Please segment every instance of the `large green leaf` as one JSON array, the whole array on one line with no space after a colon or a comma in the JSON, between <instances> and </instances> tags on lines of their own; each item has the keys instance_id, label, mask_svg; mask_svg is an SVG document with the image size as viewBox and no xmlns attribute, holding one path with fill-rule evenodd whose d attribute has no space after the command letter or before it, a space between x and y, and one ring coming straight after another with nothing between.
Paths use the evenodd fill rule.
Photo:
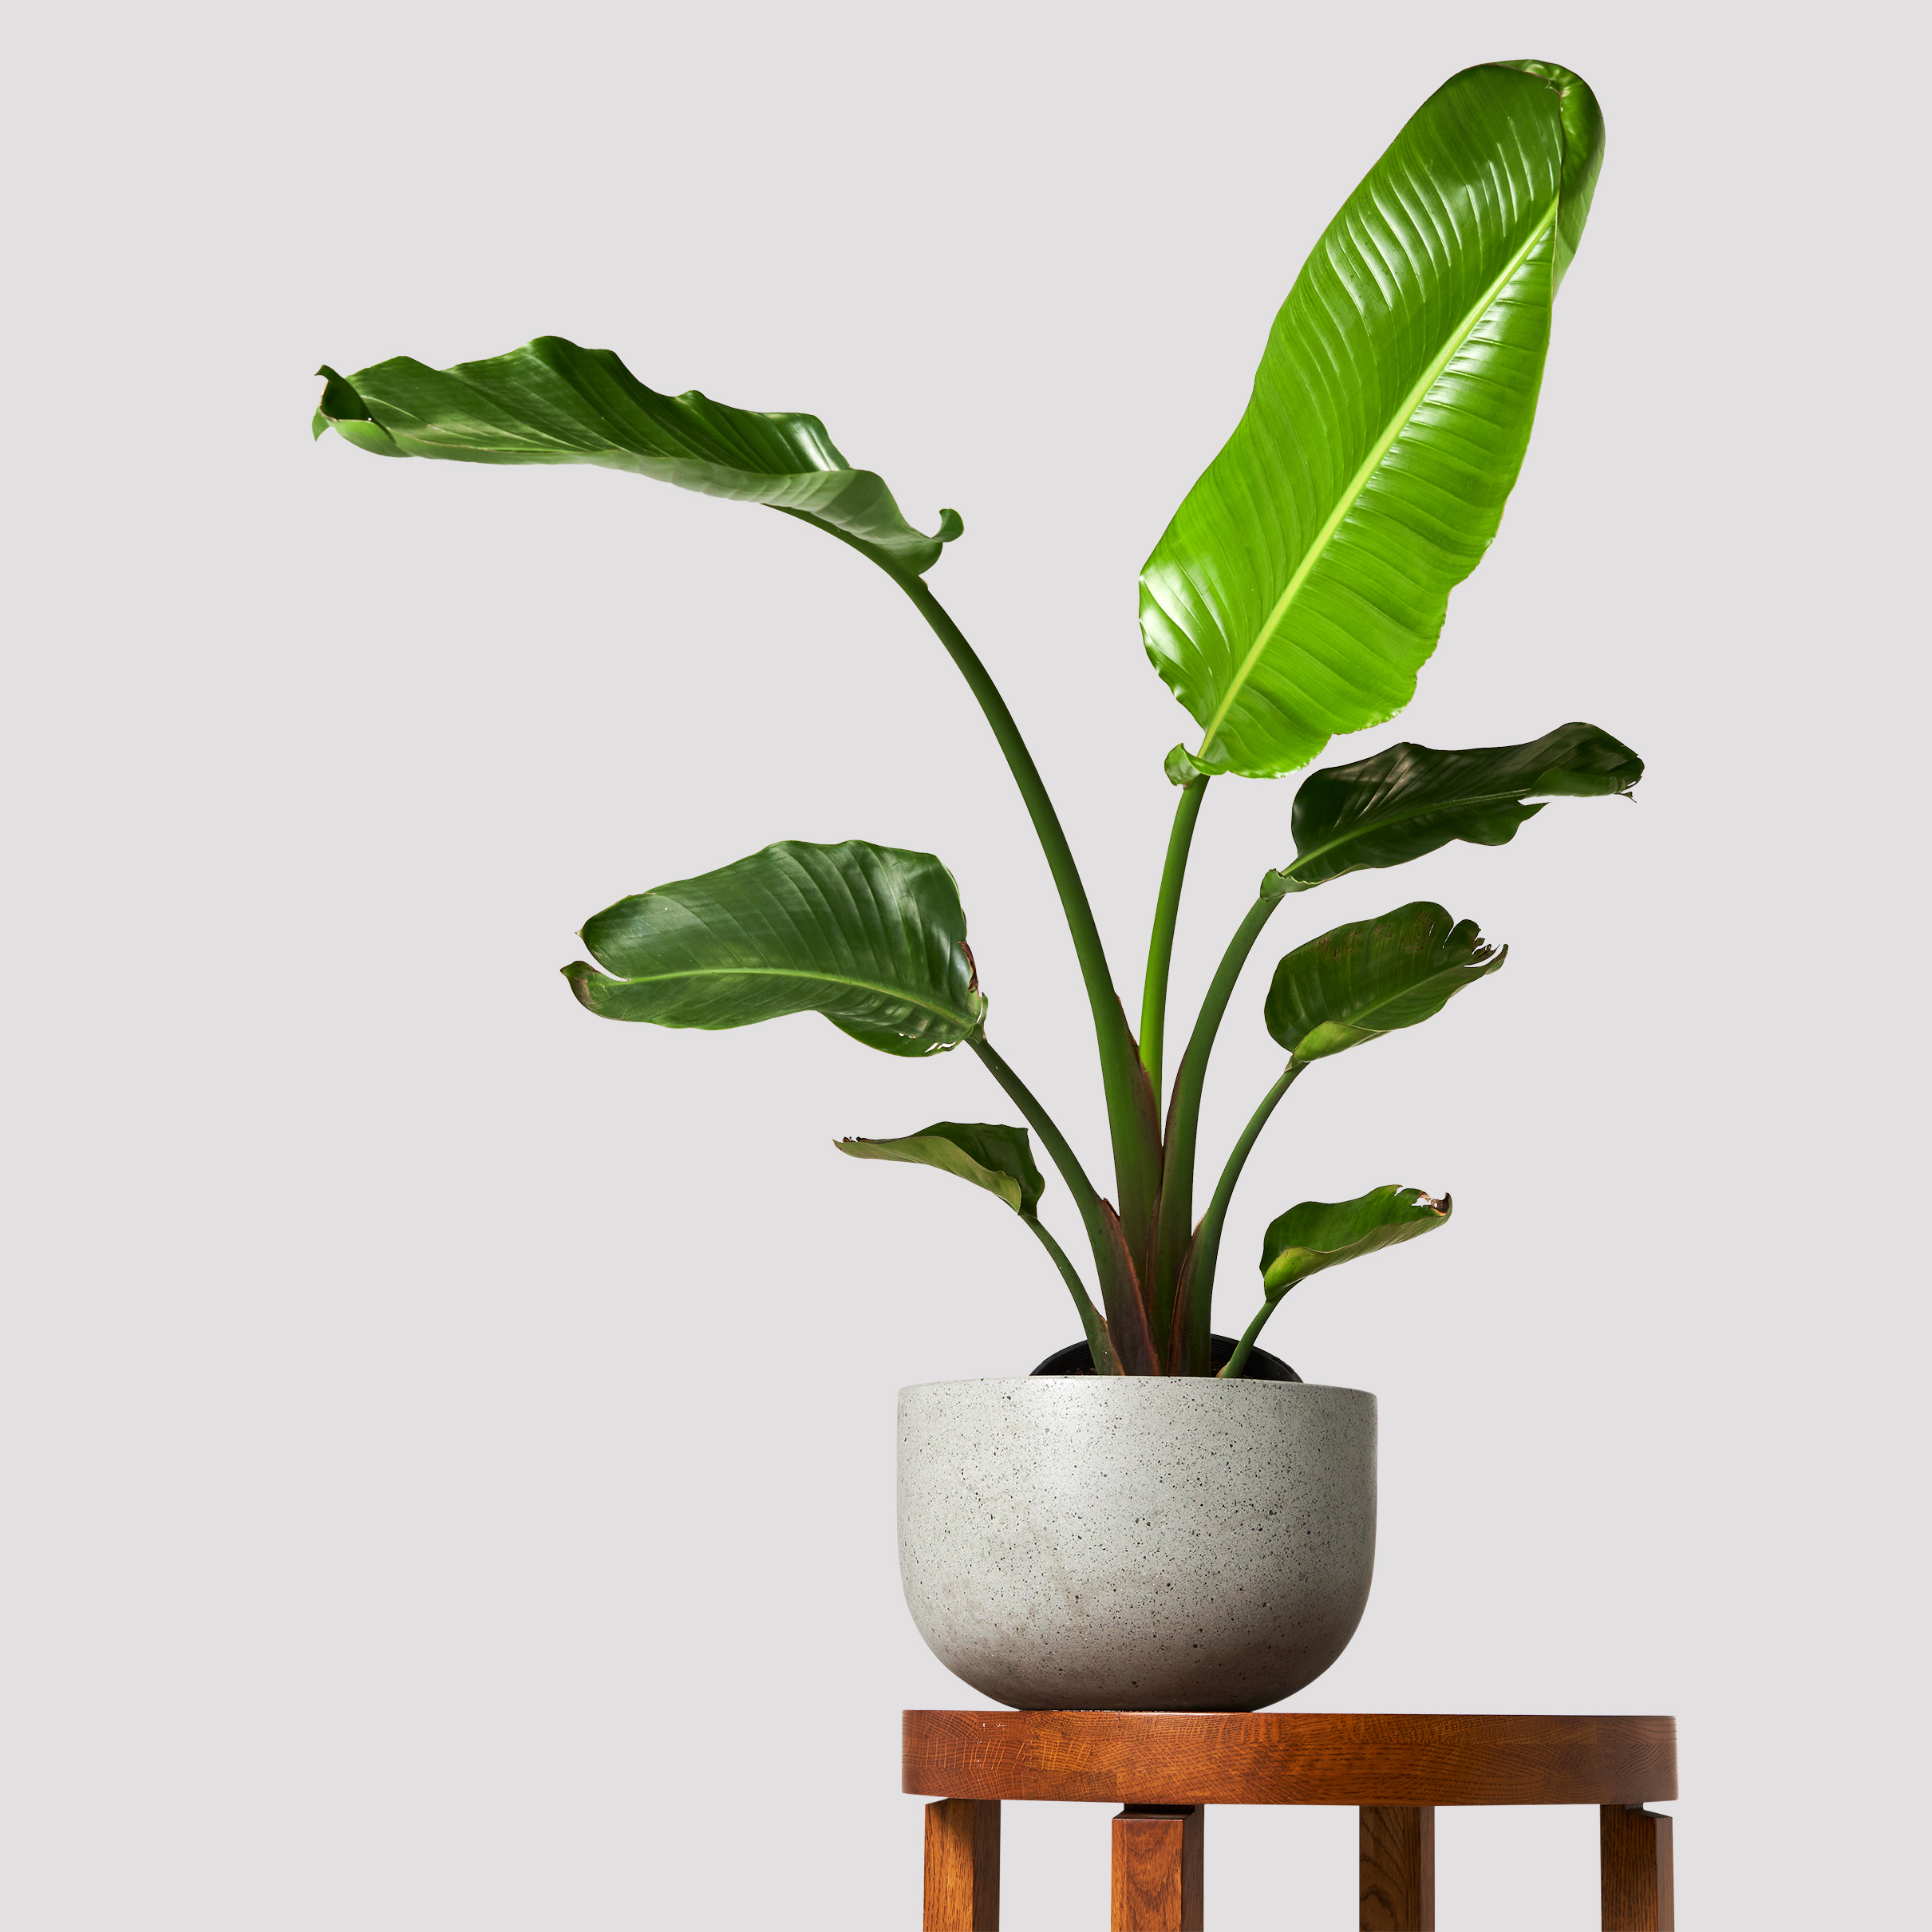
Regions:
<instances>
[{"instance_id":1,"label":"large green leaf","mask_svg":"<svg viewBox=\"0 0 1932 1932\"><path fill-rule=\"evenodd\" d=\"M601 1016L679 1027L725 1029L813 1009L861 1042L895 1054L915 1057L952 1047L980 1028L986 1009L966 945L966 920L952 876L935 857L854 841L826 846L787 840L699 878L675 883L622 900L588 920L581 934L603 973L579 961L563 970L581 1002Z\"/></svg>"},{"instance_id":2,"label":"large green leaf","mask_svg":"<svg viewBox=\"0 0 1932 1932\"><path fill-rule=\"evenodd\" d=\"M926 1165L957 1176L996 1195L1022 1216L1033 1216L1043 1193L1045 1182L1032 1156L1029 1136L1025 1129L1009 1126L941 1121L907 1136L883 1139L847 1137L834 1143L842 1152L858 1158Z\"/></svg>"},{"instance_id":3,"label":"large green leaf","mask_svg":"<svg viewBox=\"0 0 1932 1932\"><path fill-rule=\"evenodd\" d=\"M1286 954L1276 969L1265 1006L1266 1022L1271 1036L1297 1060L1307 1061L1329 1056L1433 1016L1463 987L1503 966L1508 950L1495 950L1481 938L1476 922L1453 923L1444 907L1420 901L1370 920L1341 926Z\"/></svg>"},{"instance_id":4,"label":"large green leaf","mask_svg":"<svg viewBox=\"0 0 1932 1932\"><path fill-rule=\"evenodd\" d=\"M1440 631L1449 591L1472 570L1494 535L1527 448L1544 362L1554 289L1576 247L1602 156L1602 124L1590 91L1575 75L1543 62L1476 66L1456 75L1423 105L1343 206L1301 271L1272 328L1247 413L1183 504L1142 571L1140 620L1149 657L1205 733L1199 756L1206 768L1269 776L1306 765L1331 737L1387 720L1406 705Z\"/></svg>"},{"instance_id":5,"label":"large green leaf","mask_svg":"<svg viewBox=\"0 0 1932 1932\"><path fill-rule=\"evenodd\" d=\"M851 468L815 416L749 411L717 404L697 392L662 395L637 380L614 354L546 335L508 354L437 371L409 358L396 358L343 377L324 365L326 385L313 426L318 437L330 426L356 446L379 454L512 464L588 464L630 472L711 496L769 505L827 525L901 573L923 574L963 527L956 512L942 511L938 535L929 538L907 524L884 482L875 472Z\"/></svg>"},{"instance_id":6,"label":"large green leaf","mask_svg":"<svg viewBox=\"0 0 1932 1932\"><path fill-rule=\"evenodd\" d=\"M1416 1237L1445 1223L1453 1210L1450 1195L1435 1199L1417 1189L1390 1184L1344 1203L1302 1202L1274 1220L1264 1234L1260 1264L1266 1291L1273 1300L1310 1275Z\"/></svg>"},{"instance_id":7,"label":"large green leaf","mask_svg":"<svg viewBox=\"0 0 1932 1932\"><path fill-rule=\"evenodd\" d=\"M1291 815L1298 856L1282 870L1293 891L1304 890L1357 869L1389 867L1424 855L1455 840L1494 847L1511 840L1518 827L1551 798L1628 795L1643 774L1643 761L1619 741L1588 724L1570 723L1522 745L1448 751L1403 742L1356 763L1316 772L1299 786Z\"/></svg>"}]
</instances>

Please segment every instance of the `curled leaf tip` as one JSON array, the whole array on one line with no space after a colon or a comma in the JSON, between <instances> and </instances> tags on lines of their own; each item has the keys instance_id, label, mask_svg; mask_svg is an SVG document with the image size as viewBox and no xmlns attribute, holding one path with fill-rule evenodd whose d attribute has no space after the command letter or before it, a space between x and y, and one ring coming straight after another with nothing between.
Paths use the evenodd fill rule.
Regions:
<instances>
[{"instance_id":1,"label":"curled leaf tip","mask_svg":"<svg viewBox=\"0 0 1932 1932\"><path fill-rule=\"evenodd\" d=\"M1171 784L1183 788L1197 780L1215 775L1215 768L1205 765L1181 744L1176 744L1167 755L1164 765L1164 772Z\"/></svg>"},{"instance_id":2,"label":"curled leaf tip","mask_svg":"<svg viewBox=\"0 0 1932 1932\"><path fill-rule=\"evenodd\" d=\"M1545 81L1559 97L1584 85L1579 75L1559 64L1542 60L1521 59L1495 63L1499 66L1527 73Z\"/></svg>"},{"instance_id":3,"label":"curled leaf tip","mask_svg":"<svg viewBox=\"0 0 1932 1932\"><path fill-rule=\"evenodd\" d=\"M963 534L964 524L962 515L953 508L942 508L940 513L940 521L935 539L942 544L950 543Z\"/></svg>"},{"instance_id":4,"label":"curled leaf tip","mask_svg":"<svg viewBox=\"0 0 1932 1932\"><path fill-rule=\"evenodd\" d=\"M325 363L314 372L325 379L325 387L318 405L318 413L333 421L371 421L368 408L352 382Z\"/></svg>"}]
</instances>

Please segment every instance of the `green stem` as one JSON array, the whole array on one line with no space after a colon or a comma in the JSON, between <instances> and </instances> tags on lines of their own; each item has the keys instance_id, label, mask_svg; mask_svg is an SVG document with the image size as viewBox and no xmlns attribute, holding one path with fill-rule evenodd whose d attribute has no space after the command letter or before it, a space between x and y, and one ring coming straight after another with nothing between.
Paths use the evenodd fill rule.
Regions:
<instances>
[{"instance_id":1,"label":"green stem","mask_svg":"<svg viewBox=\"0 0 1932 1932\"><path fill-rule=\"evenodd\" d=\"M1100 1206L1099 1196L1070 1144L1037 1097L982 1033L966 1042L1012 1099L1041 1140L1074 1199L1085 1223Z\"/></svg>"},{"instance_id":2,"label":"green stem","mask_svg":"<svg viewBox=\"0 0 1932 1932\"><path fill-rule=\"evenodd\" d=\"M1124 1373L1160 1373L1139 1285L1116 1216L1098 1195L1064 1135L1031 1091L982 1035L967 1042L1037 1133L1074 1198L1094 1254L1108 1329L1117 1361Z\"/></svg>"},{"instance_id":3,"label":"green stem","mask_svg":"<svg viewBox=\"0 0 1932 1932\"><path fill-rule=\"evenodd\" d=\"M1058 891L1091 1006L1101 1067L1120 1207L1120 1215L1132 1251L1144 1266L1152 1250L1153 1221L1161 1175L1160 1128L1154 1088L1148 1085L1105 958L1104 945L1070 847L1032 756L1000 692L974 650L920 576L903 571L875 548L805 512L773 506L783 513L816 527L867 558L906 592L939 639L982 709L1026 805Z\"/></svg>"},{"instance_id":4,"label":"green stem","mask_svg":"<svg viewBox=\"0 0 1932 1932\"><path fill-rule=\"evenodd\" d=\"M1153 1276L1148 1298L1151 1319L1157 1335L1171 1333L1176 1282L1193 1233L1193 1184L1201 1098L1215 1038L1236 983L1257 939L1286 889L1281 874L1266 874L1261 891L1231 938L1212 979L1177 1072L1169 1111L1164 1157L1165 1170L1156 1239Z\"/></svg>"},{"instance_id":5,"label":"green stem","mask_svg":"<svg viewBox=\"0 0 1932 1932\"><path fill-rule=\"evenodd\" d=\"M1208 779L1203 774L1185 785L1177 804L1158 895L1144 983L1140 1040L1140 1058L1152 1088L1158 1094L1161 1086L1165 1013L1172 950L1187 858Z\"/></svg>"},{"instance_id":6,"label":"green stem","mask_svg":"<svg viewBox=\"0 0 1932 1932\"><path fill-rule=\"evenodd\" d=\"M1093 1304L1071 1261L1051 1233L1034 1216L1022 1214L1021 1219L1041 1242L1059 1271L1074 1301L1097 1374L1120 1373L1103 1316Z\"/></svg>"},{"instance_id":7,"label":"green stem","mask_svg":"<svg viewBox=\"0 0 1932 1932\"><path fill-rule=\"evenodd\" d=\"M1160 1136L1152 1088L1147 1086L1090 903L1066 836L1033 757L999 690L972 646L922 579L890 571L940 640L981 705L1026 805L1059 895L1092 1009L1101 1065L1123 1223L1131 1250L1142 1252L1147 1244L1160 1183Z\"/></svg>"},{"instance_id":8,"label":"green stem","mask_svg":"<svg viewBox=\"0 0 1932 1932\"><path fill-rule=\"evenodd\" d=\"M1229 1360L1218 1373L1219 1378L1237 1378L1241 1376L1261 1331L1281 1299L1285 1298L1285 1290L1282 1295L1269 1297L1243 1333Z\"/></svg>"},{"instance_id":9,"label":"green stem","mask_svg":"<svg viewBox=\"0 0 1932 1932\"><path fill-rule=\"evenodd\" d=\"M1219 1241L1227 1210L1249 1155L1275 1108L1294 1081L1310 1063L1293 1060L1263 1098L1231 1151L1210 1204L1195 1234L1188 1306L1182 1311L1183 1360L1177 1366L1181 1373L1207 1373L1211 1347L1211 1304Z\"/></svg>"}]
</instances>

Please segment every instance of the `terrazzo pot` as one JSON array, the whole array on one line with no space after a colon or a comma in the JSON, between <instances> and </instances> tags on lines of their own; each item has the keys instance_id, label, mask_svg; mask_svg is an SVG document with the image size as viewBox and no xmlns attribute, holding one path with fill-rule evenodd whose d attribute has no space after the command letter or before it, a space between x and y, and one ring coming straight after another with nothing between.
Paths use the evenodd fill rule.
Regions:
<instances>
[{"instance_id":1,"label":"terrazzo pot","mask_svg":"<svg viewBox=\"0 0 1932 1932\"><path fill-rule=\"evenodd\" d=\"M1281 1701L1314 1680L1342 1653L1361 1618L1372 1579L1376 1514L1377 1405L1373 1394L1317 1384L1110 1376L1017 1377L922 1385L902 1390L899 1406L899 1531L902 1580L913 1619L934 1655L979 1693L1017 1709L1248 1711Z\"/></svg>"}]
</instances>

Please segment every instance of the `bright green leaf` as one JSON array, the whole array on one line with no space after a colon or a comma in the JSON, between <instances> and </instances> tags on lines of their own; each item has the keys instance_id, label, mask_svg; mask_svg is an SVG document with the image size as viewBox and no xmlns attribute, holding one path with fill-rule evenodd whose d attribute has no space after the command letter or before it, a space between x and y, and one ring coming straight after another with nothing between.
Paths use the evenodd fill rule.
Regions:
<instances>
[{"instance_id":1,"label":"bright green leaf","mask_svg":"<svg viewBox=\"0 0 1932 1932\"><path fill-rule=\"evenodd\" d=\"M1214 769L1270 776L1306 764L1333 736L1386 721L1406 705L1440 633L1450 591L1472 570L1495 534L1530 436L1547 344L1553 290L1578 243L1600 160L1603 131L1593 95L1578 77L1541 62L1511 62L1467 69L1427 101L1349 199L1306 263L1273 326L1247 409L1228 442L1185 500L1142 571L1141 624L1155 666L1204 729L1199 757Z\"/></svg>"},{"instance_id":2,"label":"bright green leaf","mask_svg":"<svg viewBox=\"0 0 1932 1932\"><path fill-rule=\"evenodd\" d=\"M1178 787L1184 787L1197 779L1215 775L1214 768L1203 764L1182 745L1177 744L1168 753L1164 763L1164 772L1170 783Z\"/></svg>"},{"instance_id":3,"label":"bright green leaf","mask_svg":"<svg viewBox=\"0 0 1932 1932\"><path fill-rule=\"evenodd\" d=\"M851 467L816 417L732 409L693 390L674 397L641 384L614 354L547 335L505 354L437 372L409 358L396 358L344 377L324 366L327 383L313 426L318 437L330 426L357 446L380 454L509 464L587 464L630 472L711 496L767 505L828 525L895 570L916 575L928 570L962 527L956 512L943 511L938 535L929 538L907 524L887 486L876 474Z\"/></svg>"},{"instance_id":4,"label":"bright green leaf","mask_svg":"<svg viewBox=\"0 0 1932 1932\"><path fill-rule=\"evenodd\" d=\"M993 1192L1022 1215L1033 1216L1044 1191L1045 1180L1032 1156L1029 1136L1025 1129L1009 1126L942 1121L910 1136L891 1139L844 1138L834 1144L843 1152L858 1158L921 1164L940 1169Z\"/></svg>"},{"instance_id":5,"label":"bright green leaf","mask_svg":"<svg viewBox=\"0 0 1932 1932\"><path fill-rule=\"evenodd\" d=\"M1268 1031L1294 1058L1306 1061L1329 1056L1433 1016L1463 987L1503 966L1508 949L1495 951L1481 938L1476 922L1453 923L1444 907L1420 901L1370 920L1341 926L1288 954L1276 968L1264 1009Z\"/></svg>"},{"instance_id":6,"label":"bright green leaf","mask_svg":"<svg viewBox=\"0 0 1932 1932\"><path fill-rule=\"evenodd\" d=\"M1298 790L1291 819L1298 856L1282 870L1294 891L1303 890L1357 869L1389 867L1418 858L1456 839L1491 847L1509 842L1519 826L1551 797L1627 796L1643 774L1643 761L1619 741L1588 724L1570 723L1526 745L1453 751L1404 742L1352 765L1318 771Z\"/></svg>"},{"instance_id":7,"label":"bright green leaf","mask_svg":"<svg viewBox=\"0 0 1932 1932\"><path fill-rule=\"evenodd\" d=\"M722 1029L813 1009L862 1042L899 1056L919 1056L952 1047L980 1028L986 1009L966 943L966 921L953 878L935 857L853 841L825 846L788 840L697 879L674 883L620 901L588 921L581 934L603 973L580 962L563 969L581 1002L600 1016L681 1027Z\"/></svg>"},{"instance_id":8,"label":"bright green leaf","mask_svg":"<svg viewBox=\"0 0 1932 1932\"><path fill-rule=\"evenodd\" d=\"M1260 1264L1269 1299L1277 1299L1299 1281L1320 1271L1414 1238L1444 1224L1450 1218L1452 1203L1448 1195L1436 1199L1416 1189L1387 1185L1351 1201L1337 1203L1302 1202L1273 1221L1264 1234Z\"/></svg>"}]
</instances>

